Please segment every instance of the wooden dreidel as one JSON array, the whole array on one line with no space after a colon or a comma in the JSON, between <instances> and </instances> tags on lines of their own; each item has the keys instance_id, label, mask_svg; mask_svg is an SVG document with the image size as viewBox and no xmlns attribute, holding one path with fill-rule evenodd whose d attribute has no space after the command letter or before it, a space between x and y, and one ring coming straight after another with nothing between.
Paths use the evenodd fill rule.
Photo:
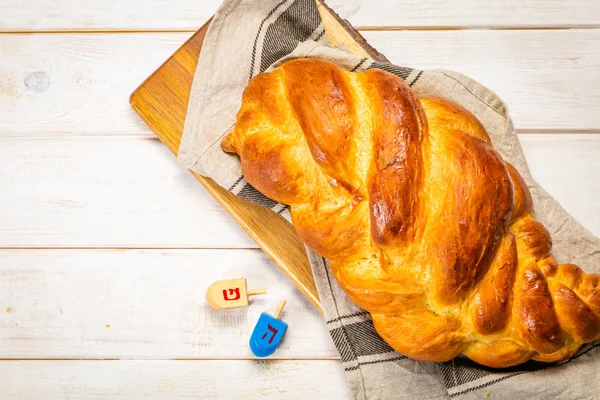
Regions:
<instances>
[{"instance_id":1,"label":"wooden dreidel","mask_svg":"<svg viewBox=\"0 0 600 400\"><path fill-rule=\"evenodd\" d=\"M242 307L249 306L248 297L254 295L266 294L267 293L266 289L251 290L247 290L246 282L245 278L238 278L236 279L220 280L211 284L206 293L206 300L211 307L215 309L220 309Z\"/></svg>"},{"instance_id":2,"label":"wooden dreidel","mask_svg":"<svg viewBox=\"0 0 600 400\"><path fill-rule=\"evenodd\" d=\"M273 316L263 312L260 317L254 329L249 342L251 349L255 356L260 357L265 357L274 353L282 338L287 328L287 324L278 318L279 317L287 301L282 300L279 304Z\"/></svg>"}]
</instances>

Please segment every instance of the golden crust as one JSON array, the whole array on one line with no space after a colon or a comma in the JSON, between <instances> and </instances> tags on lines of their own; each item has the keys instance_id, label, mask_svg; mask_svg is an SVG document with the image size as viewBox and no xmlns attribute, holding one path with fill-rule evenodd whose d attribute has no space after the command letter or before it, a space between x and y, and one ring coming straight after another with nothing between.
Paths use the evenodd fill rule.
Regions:
<instances>
[{"instance_id":1,"label":"golden crust","mask_svg":"<svg viewBox=\"0 0 600 400\"><path fill-rule=\"evenodd\" d=\"M350 298L358 305L371 313L376 330L396 351L419 360L446 361L461 353L489 367L506 367L534 359L553 363L571 356L583 343L600 339L600 276L583 273L576 265L558 263L548 255L552 245L549 233L533 216L532 197L520 174L495 151L482 124L464 108L440 98L418 99L400 78L377 69L356 73L348 72L329 62L313 58L288 61L272 72L255 76L246 88L234 131L223 140L223 150L241 155L243 173L250 184L272 199L290 205L293 223L302 239L319 254L330 259L333 274Z\"/></svg>"}]
</instances>

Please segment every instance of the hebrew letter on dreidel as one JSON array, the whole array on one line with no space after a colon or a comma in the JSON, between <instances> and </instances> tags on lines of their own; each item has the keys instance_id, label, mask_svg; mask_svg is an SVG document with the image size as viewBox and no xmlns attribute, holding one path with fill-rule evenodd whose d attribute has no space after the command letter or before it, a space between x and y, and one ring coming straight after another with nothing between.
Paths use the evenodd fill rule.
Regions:
<instances>
[{"instance_id":1,"label":"hebrew letter on dreidel","mask_svg":"<svg viewBox=\"0 0 600 400\"><path fill-rule=\"evenodd\" d=\"M229 298L227 294L227 289L224 289L223 292L223 297L225 301L232 301L240 299L240 289L238 288L234 288L236 289L228 289L229 291L229 295L235 295L235 297L233 298Z\"/></svg>"},{"instance_id":2,"label":"hebrew letter on dreidel","mask_svg":"<svg viewBox=\"0 0 600 400\"><path fill-rule=\"evenodd\" d=\"M269 344L272 344L273 340L277 334L278 332L278 330L273 327L269 324L268 323L267 329L271 331L272 332L272 336L271 337L268 341ZM266 331L262 337L264 340L268 333Z\"/></svg>"},{"instance_id":3,"label":"hebrew letter on dreidel","mask_svg":"<svg viewBox=\"0 0 600 400\"><path fill-rule=\"evenodd\" d=\"M265 294L267 289L252 290L248 291L246 286L246 282L245 278L238 278L236 279L220 280L211 284L206 293L206 299L209 305L215 309L219 309L241 307L248 306L248 297L252 295Z\"/></svg>"}]
</instances>

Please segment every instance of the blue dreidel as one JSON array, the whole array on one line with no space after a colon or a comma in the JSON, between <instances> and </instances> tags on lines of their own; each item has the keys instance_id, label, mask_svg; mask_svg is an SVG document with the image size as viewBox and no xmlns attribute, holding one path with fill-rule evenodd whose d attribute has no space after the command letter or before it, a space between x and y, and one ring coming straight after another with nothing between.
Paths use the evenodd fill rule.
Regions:
<instances>
[{"instance_id":1,"label":"blue dreidel","mask_svg":"<svg viewBox=\"0 0 600 400\"><path fill-rule=\"evenodd\" d=\"M260 317L254 329L249 342L251 349L255 356L260 357L265 357L274 353L282 338L287 328L287 324L279 319L278 319L286 303L286 300L281 300L273 316L263 312Z\"/></svg>"}]
</instances>

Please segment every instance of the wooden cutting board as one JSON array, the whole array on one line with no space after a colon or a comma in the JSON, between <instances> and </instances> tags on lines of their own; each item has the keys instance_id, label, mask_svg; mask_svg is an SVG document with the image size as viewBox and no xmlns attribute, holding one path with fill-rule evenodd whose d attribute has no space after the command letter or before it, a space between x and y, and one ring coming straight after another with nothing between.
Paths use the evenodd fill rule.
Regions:
<instances>
[{"instance_id":1,"label":"wooden cutting board","mask_svg":"<svg viewBox=\"0 0 600 400\"><path fill-rule=\"evenodd\" d=\"M192 82L202 44L210 23L210 20L133 92L130 98L131 106L149 126L163 143L176 155L180 144ZM290 224L278 214L238 198L219 186L211 179L190 171L196 178L311 302L321 311L320 302L303 244ZM342 44L351 52L358 55L386 61L385 57L369 46L359 33L337 15L320 0L316 0L329 39L334 46Z\"/></svg>"}]
</instances>

